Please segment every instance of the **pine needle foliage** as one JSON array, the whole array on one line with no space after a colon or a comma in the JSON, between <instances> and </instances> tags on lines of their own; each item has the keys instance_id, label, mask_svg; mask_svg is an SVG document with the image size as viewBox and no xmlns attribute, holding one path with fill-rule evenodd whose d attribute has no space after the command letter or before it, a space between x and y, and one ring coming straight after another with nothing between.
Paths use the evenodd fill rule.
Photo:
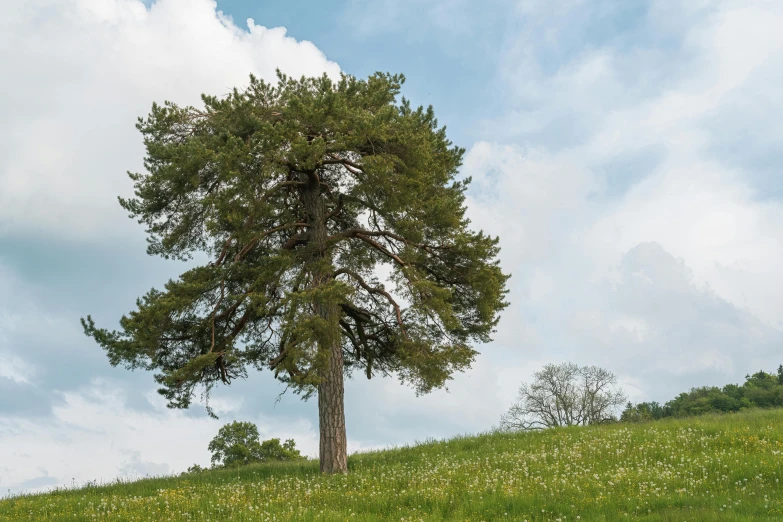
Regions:
<instances>
[{"instance_id":1,"label":"pine needle foliage","mask_svg":"<svg viewBox=\"0 0 783 522\"><path fill-rule=\"evenodd\" d=\"M170 408L187 408L200 386L208 399L213 386L248 376L248 368L267 369L305 399L317 391L330 355L329 345L340 348L346 374L359 370L367 376L394 375L423 394L445 385L454 372L467 370L477 353L471 344L489 341L505 303L507 277L498 265L498 239L469 229L464 196L470 180L457 177L465 150L452 145L430 107L413 109L407 99L396 101L405 77L377 72L364 81L343 74L337 82L326 77L292 79L279 72L276 85L250 75L250 85L223 98L202 95L203 108L153 103L151 113L137 122L146 146L145 173L128 173L135 186L135 198L118 200L148 230L148 253L170 259L190 260L195 252L206 252L212 261L191 269L137 300L137 309L122 317L119 332L96 327L91 315L81 319L84 331L104 348L111 364L153 371Z\"/></svg>"}]
</instances>

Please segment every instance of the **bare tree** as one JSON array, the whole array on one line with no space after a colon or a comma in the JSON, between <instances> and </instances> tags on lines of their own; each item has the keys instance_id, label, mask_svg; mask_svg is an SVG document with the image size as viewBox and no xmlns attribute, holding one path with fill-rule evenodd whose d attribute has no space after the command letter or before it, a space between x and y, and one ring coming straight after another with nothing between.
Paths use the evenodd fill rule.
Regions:
<instances>
[{"instance_id":1,"label":"bare tree","mask_svg":"<svg viewBox=\"0 0 783 522\"><path fill-rule=\"evenodd\" d=\"M532 383L522 383L517 401L501 418L500 429L516 431L541 429L560 426L596 424L613 420L613 410L625 403L626 397L622 389L617 387L617 377L607 370L594 366L586 366L580 367L572 363L547 364L541 371L535 372Z\"/></svg>"}]
</instances>

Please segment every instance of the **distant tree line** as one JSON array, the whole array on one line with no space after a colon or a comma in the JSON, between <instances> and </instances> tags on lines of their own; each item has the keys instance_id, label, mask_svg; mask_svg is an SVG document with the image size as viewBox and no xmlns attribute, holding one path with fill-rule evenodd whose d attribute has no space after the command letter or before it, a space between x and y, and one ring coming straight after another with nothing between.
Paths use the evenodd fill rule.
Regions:
<instances>
[{"instance_id":1,"label":"distant tree line","mask_svg":"<svg viewBox=\"0 0 783 522\"><path fill-rule=\"evenodd\" d=\"M745 377L746 381L742 385L730 384L721 387L697 387L681 394L662 405L657 402L643 402L635 404L628 402L619 419L623 422L636 422L648 420L655 420L667 417L682 417L721 412L735 412L748 408L768 408L783 407L783 365L779 365L777 374L761 371Z\"/></svg>"}]
</instances>

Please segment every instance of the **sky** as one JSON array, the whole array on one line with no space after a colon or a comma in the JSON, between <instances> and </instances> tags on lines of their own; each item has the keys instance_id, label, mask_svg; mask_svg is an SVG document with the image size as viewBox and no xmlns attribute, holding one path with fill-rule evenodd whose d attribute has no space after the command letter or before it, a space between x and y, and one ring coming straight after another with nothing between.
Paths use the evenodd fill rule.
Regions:
<instances>
[{"instance_id":1,"label":"sky","mask_svg":"<svg viewBox=\"0 0 783 522\"><path fill-rule=\"evenodd\" d=\"M306 455L318 456L317 404L289 393L267 372L251 372L248 379L217 390L211 403L221 419L212 420L198 403L187 410L167 410L150 373L111 367L103 350L82 332L79 318L91 314L99 326L119 328L118 318L134 309L135 299L207 258L185 263L146 256L145 230L116 201L134 193L127 171L143 172L143 143L134 123L157 101L199 106L201 93L221 96L248 83L249 73L274 81L276 67L290 75L402 73L408 78L401 92L416 105L432 105L450 140L467 150L459 176L472 176L467 202L472 227L500 237L502 268L511 275L509 301L492 342L475 347L481 352L470 370L454 376L447 389L420 397L394 379L356 377L346 383L346 418L349 453L491 430L514 400L519 386L546 363L597 364L615 373L631 401L666 401L691 387L742 382L746 374L783 364L783 157L783 31L783 4L777 0L695 0L675 4L667 1L544 0L340 0L336 2L217 0L30 0L3 3L0 12L0 169L0 495L123 478L178 473L195 463L209 464L208 443L222 425L235 419L257 423L262 438L293 438Z\"/></svg>"}]
</instances>

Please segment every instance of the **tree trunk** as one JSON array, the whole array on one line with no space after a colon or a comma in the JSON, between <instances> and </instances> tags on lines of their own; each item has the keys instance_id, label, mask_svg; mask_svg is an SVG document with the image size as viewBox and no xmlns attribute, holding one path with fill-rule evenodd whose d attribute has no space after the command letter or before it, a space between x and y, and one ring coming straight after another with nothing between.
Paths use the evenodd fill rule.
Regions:
<instances>
[{"instance_id":1,"label":"tree trunk","mask_svg":"<svg viewBox=\"0 0 783 522\"><path fill-rule=\"evenodd\" d=\"M347 473L347 447L344 406L343 360L342 347L338 344L334 344L330 350L328 366L322 374L318 390L319 423L320 435L320 472L325 473Z\"/></svg>"},{"instance_id":2,"label":"tree trunk","mask_svg":"<svg viewBox=\"0 0 783 522\"><path fill-rule=\"evenodd\" d=\"M347 473L347 444L344 409L344 395L343 356L340 338L320 341L317 350L326 352L327 358L325 366L319 369L318 399L320 442L320 469L322 473ZM321 186L317 176L310 173L307 180L308 185L303 194L303 200L307 214L310 244L313 249L313 285L317 286L326 282L331 278L331 272L326 272L325 267L331 265L326 239L328 235L326 219L326 204L321 195ZM336 305L320 304L315 311L329 322L336 322L339 312Z\"/></svg>"}]
</instances>

